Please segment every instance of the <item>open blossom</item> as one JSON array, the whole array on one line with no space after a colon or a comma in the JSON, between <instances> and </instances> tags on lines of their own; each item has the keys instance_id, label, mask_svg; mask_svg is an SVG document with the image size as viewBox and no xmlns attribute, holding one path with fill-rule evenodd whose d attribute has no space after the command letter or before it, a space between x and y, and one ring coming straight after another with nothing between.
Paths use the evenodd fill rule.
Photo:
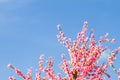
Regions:
<instances>
[{"instance_id":1,"label":"open blossom","mask_svg":"<svg viewBox=\"0 0 120 80\"><path fill-rule=\"evenodd\" d=\"M61 56L64 60L65 58L65 54L63 53L62 52Z\"/></svg>"},{"instance_id":2,"label":"open blossom","mask_svg":"<svg viewBox=\"0 0 120 80\"><path fill-rule=\"evenodd\" d=\"M15 68L11 65L13 64L8 64L8 67L13 69Z\"/></svg>"},{"instance_id":3,"label":"open blossom","mask_svg":"<svg viewBox=\"0 0 120 80\"><path fill-rule=\"evenodd\" d=\"M108 56L108 61L109 62L100 64L99 61L101 54L106 54L103 52L110 48L107 46L103 46L102 44L106 42L115 42L115 39L108 39L108 34L107 32L104 36L100 37L100 40L96 41L95 39L94 30L92 29L89 35L90 36L86 36L88 29L88 22L86 21L85 20L82 31L77 34L77 40L72 40L71 38L67 38L65 34L62 30L60 26L61 25L57 25L58 31L59 29L59 34L57 35L58 41L62 44L68 49L68 53L70 58L70 60L66 60L65 55L66 54L62 54L61 56L63 59L63 61L59 64L60 68L64 71L65 75L63 78L58 72L57 76L54 72L53 66L54 62L53 58L51 56L47 62L48 66L44 66L43 63L44 55L41 55L39 59L39 68L36 72L36 75L35 80L105 80L105 78L103 77L107 76L108 78L108 79L112 77L107 73L107 69L109 66L113 68L113 72L114 70L118 75L118 80L120 80L120 70L116 69L114 65L112 64L114 63L116 59L116 55L120 52L120 47L111 51L109 58ZM31 69L29 70L28 71L27 75L24 75L20 70L15 67L12 66L12 64L9 64L8 67L12 68L19 76L23 78L23 80L30 80L34 79L32 77ZM47 75L44 77L40 75L44 72ZM10 77L9 80L16 80L12 77Z\"/></svg>"},{"instance_id":4,"label":"open blossom","mask_svg":"<svg viewBox=\"0 0 120 80\"><path fill-rule=\"evenodd\" d=\"M11 76L10 75L9 80L15 80L17 79L13 76Z\"/></svg>"},{"instance_id":5,"label":"open blossom","mask_svg":"<svg viewBox=\"0 0 120 80\"><path fill-rule=\"evenodd\" d=\"M57 27L58 30L61 30L60 24L58 24Z\"/></svg>"},{"instance_id":6,"label":"open blossom","mask_svg":"<svg viewBox=\"0 0 120 80\"><path fill-rule=\"evenodd\" d=\"M88 22L86 20L84 23L84 26L88 26Z\"/></svg>"}]
</instances>

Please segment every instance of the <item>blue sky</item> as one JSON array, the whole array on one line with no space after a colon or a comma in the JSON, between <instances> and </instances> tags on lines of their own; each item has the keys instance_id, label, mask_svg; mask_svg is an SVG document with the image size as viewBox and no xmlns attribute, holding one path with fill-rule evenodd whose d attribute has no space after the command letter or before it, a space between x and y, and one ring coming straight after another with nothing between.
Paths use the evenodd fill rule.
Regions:
<instances>
[{"instance_id":1,"label":"blue sky","mask_svg":"<svg viewBox=\"0 0 120 80\"><path fill-rule=\"evenodd\" d=\"M120 44L120 31L119 33L120 25L120 4L119 6L120 1L118 0L73 0L42 0L0 0L0 55L0 79L3 80L7 80L9 76L13 75L17 77L18 80L21 80L12 70L7 68L7 63L11 63L17 67L25 73L26 73L28 68L32 66L33 68L33 74L34 76L34 72L38 67L38 63L40 54L44 54L46 60L49 56L53 56L54 60L55 60L55 64L54 68L56 73L59 72L58 63L62 60L60 56L62 52L67 54L67 49L60 44L57 40L56 36L58 33L56 26L57 24L61 24L62 26L63 31L65 32L67 36L76 39L77 32L81 31L82 27L84 21L87 20L89 24L89 31L93 28L95 31L96 38L99 39L99 36L104 35L107 31L109 34L109 38L114 38L118 41L112 44L107 44L111 47L109 48L112 49L117 48ZM112 71L111 68L107 70L112 76L113 77L109 80L117 80L117 77L115 73L114 75L113 69ZM119 68L120 67L119 54L116 59L119 60L115 63L117 68Z\"/></svg>"}]
</instances>

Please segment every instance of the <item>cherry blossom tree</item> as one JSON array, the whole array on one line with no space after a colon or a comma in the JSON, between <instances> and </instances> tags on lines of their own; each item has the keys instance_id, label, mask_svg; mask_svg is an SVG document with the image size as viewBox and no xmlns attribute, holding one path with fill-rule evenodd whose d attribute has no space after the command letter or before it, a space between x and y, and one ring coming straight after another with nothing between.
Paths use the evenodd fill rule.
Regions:
<instances>
[{"instance_id":1,"label":"cherry blossom tree","mask_svg":"<svg viewBox=\"0 0 120 80\"><path fill-rule=\"evenodd\" d=\"M64 71L65 75L63 78L60 73L56 74L55 75L53 67L54 61L52 57L51 56L47 62L48 66L46 67L43 66L43 63L44 55L41 55L39 61L39 68L36 72L36 74L35 79L33 79L31 72L33 70L30 68L25 76L19 69L15 67L11 64L8 64L8 68L9 67L15 71L17 75L23 78L23 80L104 80L105 80L105 76L109 77L108 78L108 79L112 77L107 73L107 71L108 67L112 67L114 72L116 72L118 76L118 80L120 80L120 70L115 68L116 67L112 64L114 63L116 59L116 55L120 52L120 47L117 48L111 51L109 58L108 56L108 61L105 63L99 63L99 60L102 54L106 54L104 53L109 47L107 46L103 47L103 45L105 42L109 42L111 43L115 42L115 39L107 39L108 33L107 33L103 36L97 41L95 40L94 31L95 30L91 30L91 33L90 31L89 36L85 35L87 34L88 26L88 22L86 21L85 20L82 31L77 34L77 40L72 40L71 38L67 38L63 31L62 30L60 26L61 25L57 25L58 31L59 29L59 34L57 35L58 41L68 49L68 53L70 58L70 60L66 60L65 55L66 54L61 54L61 56L63 59L63 61L59 64L60 68ZM10 79L8 80L16 80L16 78L12 76L8 78ZM41 76L42 71L43 72L47 75L45 77Z\"/></svg>"}]
</instances>

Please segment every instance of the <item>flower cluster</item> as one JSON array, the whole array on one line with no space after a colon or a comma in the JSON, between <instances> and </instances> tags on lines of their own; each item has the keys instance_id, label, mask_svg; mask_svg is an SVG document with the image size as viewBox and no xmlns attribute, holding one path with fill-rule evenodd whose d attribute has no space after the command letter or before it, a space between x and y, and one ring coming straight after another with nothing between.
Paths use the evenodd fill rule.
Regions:
<instances>
[{"instance_id":1,"label":"flower cluster","mask_svg":"<svg viewBox=\"0 0 120 80\"><path fill-rule=\"evenodd\" d=\"M17 74L25 80L32 80L32 76L31 71L32 70L31 67L28 71L26 76L18 69L11 64L8 64L8 67L12 68L16 73ZM16 80L16 78L12 76L8 78L10 79L8 80Z\"/></svg>"},{"instance_id":2,"label":"flower cluster","mask_svg":"<svg viewBox=\"0 0 120 80\"><path fill-rule=\"evenodd\" d=\"M99 61L100 58L102 54L106 54L103 52L106 51L109 47L107 46L103 47L104 42L115 42L115 39L109 39L107 38L108 34L109 33L107 33L97 41L95 40L94 31L95 30L91 30L91 31L89 35L90 36L86 36L88 28L88 22L86 21L85 20L82 31L77 34L77 40L72 40L71 38L67 38L61 28L60 25L57 25L58 31L59 29L59 33L57 36L59 42L65 46L68 50L69 55L70 57L70 61L66 60L65 55L66 54L62 54L61 57L63 58L63 62L62 62L59 64L60 68L64 71L66 75L63 77L62 78L59 72L57 75L54 72L53 67L54 61L52 57L50 57L49 61L47 61L48 66L46 67L43 66L43 63L44 55L41 55L40 57L39 64L39 68L36 72L36 75L35 80L105 80L105 76L107 76L109 79L110 77L111 76L107 73L107 69L109 66L113 68L113 69L118 75L118 80L120 80L120 70L115 68L113 64L116 59L116 55L120 52L120 47L112 51L111 52L109 57L108 58L108 62L100 64ZM14 68L11 64L7 65L14 70L19 76L23 78L23 80L32 80L31 69L29 70L28 71L27 75L24 75L20 70L15 67ZM41 76L42 71L43 72L47 75L45 77ZM13 76L8 78L10 79L8 80L16 80Z\"/></svg>"}]
</instances>

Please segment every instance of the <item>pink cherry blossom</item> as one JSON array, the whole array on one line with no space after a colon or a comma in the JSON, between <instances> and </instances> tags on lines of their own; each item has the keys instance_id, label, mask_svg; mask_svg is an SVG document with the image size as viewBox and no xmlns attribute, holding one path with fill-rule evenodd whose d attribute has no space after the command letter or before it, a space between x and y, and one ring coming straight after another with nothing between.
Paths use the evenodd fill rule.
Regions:
<instances>
[{"instance_id":1,"label":"pink cherry blossom","mask_svg":"<svg viewBox=\"0 0 120 80\"><path fill-rule=\"evenodd\" d=\"M112 64L114 63L116 59L116 55L120 52L120 47L117 47L119 48L113 50L110 52L110 56L108 58L108 62L99 64L100 55L105 54L104 51L105 51L110 48L108 47L110 46L104 46L102 45L106 42L111 42L111 43L116 41L113 37L113 39L106 38L108 37L108 33L107 33L103 36L97 41L98 40L95 40L94 30L92 29L88 36L86 35L88 30L88 22L86 21L85 20L82 31L77 34L77 40L72 40L71 38L67 38L65 34L62 30L59 23L59 25L57 25L58 31L59 29L59 34L57 35L58 41L68 49L68 53L70 58L70 60L66 60L65 55L66 54L62 54L61 56L63 60L59 65L62 70L64 71L65 75L66 76L62 77L59 72L57 75L56 75L53 68L54 62L54 60L51 56L47 62L47 64L49 65L45 66L43 64L44 55L41 55L39 59L39 68L36 72L35 80L105 80L105 78L103 77L107 76L108 78L108 79L112 77L107 72L107 70L109 66L112 67L113 71L117 73L118 77L118 80L120 80L120 70L119 70ZM19 76L23 78L23 80L33 80L32 76L31 67L28 71L26 75L25 75L18 69L11 64L8 64L8 67L14 70L18 75ZM9 77L9 80L17 80L13 77ZM42 73L45 73L46 75L45 77L41 76Z\"/></svg>"}]
</instances>

